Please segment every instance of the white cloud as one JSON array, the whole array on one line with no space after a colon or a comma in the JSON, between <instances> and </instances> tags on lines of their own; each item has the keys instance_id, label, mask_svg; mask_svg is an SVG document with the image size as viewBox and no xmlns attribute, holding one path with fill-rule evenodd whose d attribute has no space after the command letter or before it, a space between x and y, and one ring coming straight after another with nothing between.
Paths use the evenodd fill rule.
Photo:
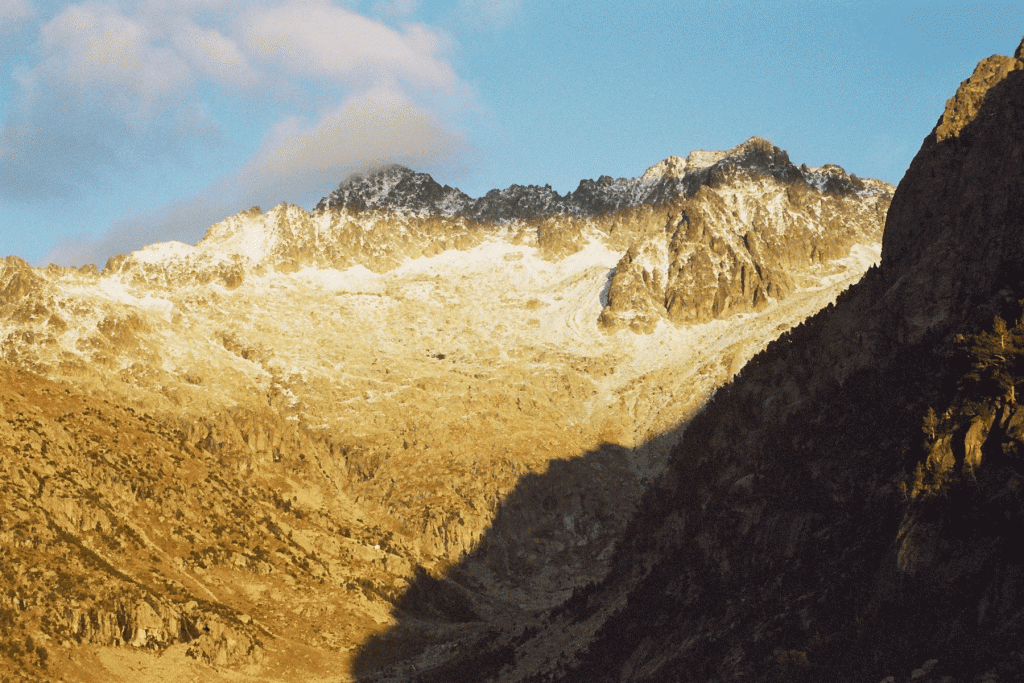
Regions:
<instances>
[{"instance_id":1,"label":"white cloud","mask_svg":"<svg viewBox=\"0 0 1024 683\"><path fill-rule=\"evenodd\" d=\"M244 23L244 32L250 49L261 59L281 65L293 74L319 78L336 78L351 83L362 84L397 78L419 88L452 87L459 81L442 53L448 41L440 34L422 25L413 25L400 32L382 23L323 2L289 2L289 3L252 12Z\"/></svg>"},{"instance_id":2,"label":"white cloud","mask_svg":"<svg viewBox=\"0 0 1024 683\"><path fill-rule=\"evenodd\" d=\"M455 161L469 148L466 141L433 119L429 113L413 104L399 92L381 88L352 98L308 125L293 115L280 121L266 138L257 154L237 172L221 179L197 197L179 201L146 215L121 222L100 236L65 239L44 261L70 265L94 263L102 266L111 255L128 252L157 241L178 240L193 243L202 237L209 225L255 204L268 208L285 200L309 208L353 171L386 163L401 163L419 168Z\"/></svg>"},{"instance_id":3,"label":"white cloud","mask_svg":"<svg viewBox=\"0 0 1024 683\"><path fill-rule=\"evenodd\" d=\"M493 27L500 27L509 23L519 10L519 0L460 0L460 8L463 14L470 22Z\"/></svg>"},{"instance_id":4,"label":"white cloud","mask_svg":"<svg viewBox=\"0 0 1024 683\"><path fill-rule=\"evenodd\" d=\"M421 167L459 154L465 142L439 121L455 119L474 106L471 90L455 73L447 56L455 47L446 33L418 23L395 28L324 0L286 0L282 3L230 3L225 0L88 0L61 8L58 14L18 35L26 46L34 38L38 60L11 70L11 90L0 125L0 200L27 206L32 202L91 203L93 213L112 213L98 203L124 202L126 210L145 211L142 197L168 197L194 165L204 164L205 178L221 177L199 199L172 203L141 218L119 221L101 235L64 242L51 256L64 261L102 261L110 254L133 249L155 239L189 239L226 214L255 204L272 205L285 200L309 206L347 174L366 164L393 161ZM30 0L0 0L0 20L33 12ZM414 9L418 0L384 0L396 14ZM236 165L214 166L230 156Z\"/></svg>"},{"instance_id":5,"label":"white cloud","mask_svg":"<svg viewBox=\"0 0 1024 683\"><path fill-rule=\"evenodd\" d=\"M236 42L215 29L201 27L190 20L184 20L179 22L171 35L172 44L184 58L198 71L208 76L216 82L237 87L251 87L258 84L259 76Z\"/></svg>"},{"instance_id":6,"label":"white cloud","mask_svg":"<svg viewBox=\"0 0 1024 683\"><path fill-rule=\"evenodd\" d=\"M352 89L365 90L384 85L401 88L438 103L442 100L430 92L444 90L447 103L472 100L468 90L452 69L445 54L451 48L449 37L424 25L407 25L400 31L322 0L293 0L281 5L234 5L216 0L146 0L126 5L92 0L67 7L40 28L38 39L43 60L24 69L19 79L23 87L8 100L9 111L20 110L22 131L44 124L56 106L64 117L81 117L77 109L102 109L136 132L151 127L163 112L175 118L193 118L205 95L196 87L206 84L228 88L244 97L259 98L292 108L295 113L308 115L310 107L323 108L327 98L347 96ZM25 0L0 0L1 6L11 16L31 11ZM0 121L0 134L12 124ZM321 90L310 98L310 87Z\"/></svg>"},{"instance_id":7,"label":"white cloud","mask_svg":"<svg viewBox=\"0 0 1024 683\"><path fill-rule=\"evenodd\" d=\"M31 3L27 0L0 0L0 35L10 32L19 27L22 22L34 16L35 10Z\"/></svg>"}]
</instances>

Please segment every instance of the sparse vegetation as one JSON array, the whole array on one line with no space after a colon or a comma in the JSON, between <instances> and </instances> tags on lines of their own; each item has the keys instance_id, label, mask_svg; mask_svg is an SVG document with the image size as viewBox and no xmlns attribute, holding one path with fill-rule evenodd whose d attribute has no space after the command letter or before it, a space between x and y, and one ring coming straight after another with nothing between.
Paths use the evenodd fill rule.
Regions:
<instances>
[{"instance_id":1,"label":"sparse vegetation","mask_svg":"<svg viewBox=\"0 0 1024 683\"><path fill-rule=\"evenodd\" d=\"M958 336L957 341L962 363L968 368L961 381L961 386L971 398L985 399L994 395L1004 398L1011 404L1016 404L1016 386L1024 382L1024 325L1020 320L1010 328L1002 317L996 316L993 320L991 329L976 334Z\"/></svg>"}]
</instances>

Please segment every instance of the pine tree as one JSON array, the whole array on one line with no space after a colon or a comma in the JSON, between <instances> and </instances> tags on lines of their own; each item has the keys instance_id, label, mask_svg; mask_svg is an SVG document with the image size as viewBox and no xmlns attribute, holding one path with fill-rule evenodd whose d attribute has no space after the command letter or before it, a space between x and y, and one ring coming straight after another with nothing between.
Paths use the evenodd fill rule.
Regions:
<instances>
[{"instance_id":1,"label":"pine tree","mask_svg":"<svg viewBox=\"0 0 1024 683\"><path fill-rule=\"evenodd\" d=\"M995 316L991 331L959 338L961 349L966 353L969 368L964 377L963 387L984 397L997 393L1012 404L1016 404L1016 385L1024 381L1024 327L1019 323L1010 329L1001 317Z\"/></svg>"},{"instance_id":2,"label":"pine tree","mask_svg":"<svg viewBox=\"0 0 1024 683\"><path fill-rule=\"evenodd\" d=\"M934 409L929 407L923 419L922 430L931 442L934 442L936 437L936 431L939 425L939 420Z\"/></svg>"}]
</instances>

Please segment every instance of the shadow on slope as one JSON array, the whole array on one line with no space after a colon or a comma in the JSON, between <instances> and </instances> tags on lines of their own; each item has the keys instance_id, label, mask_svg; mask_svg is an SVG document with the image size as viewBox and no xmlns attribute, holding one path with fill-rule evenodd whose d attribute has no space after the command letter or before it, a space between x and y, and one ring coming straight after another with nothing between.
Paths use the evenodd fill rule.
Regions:
<instances>
[{"instance_id":1,"label":"shadow on slope","mask_svg":"<svg viewBox=\"0 0 1024 683\"><path fill-rule=\"evenodd\" d=\"M933 660L934 677L916 677L921 681L968 681L991 670L1019 681L1024 600L1019 539L1024 523L1024 411L990 386L971 394L972 365L949 335L897 347L875 367L859 368L840 383L828 377L824 359L809 351L825 339L824 319L820 318L754 361L690 426L665 476L649 493L621 543L608 580L593 601L613 599L616 581L626 595L623 609L603 625L579 665L560 673L559 681L651 680L848 681L910 680L913 671ZM1003 310L981 309L978 318L1001 313L1019 319L1019 286Z\"/></svg>"},{"instance_id":2,"label":"shadow on slope","mask_svg":"<svg viewBox=\"0 0 1024 683\"><path fill-rule=\"evenodd\" d=\"M604 444L576 458L552 461L545 472L525 474L500 506L492 522L475 548L442 573L434 574L420 567L410 588L397 600L393 614L398 623L364 643L354 659L353 672L360 681L410 680L425 681L481 681L495 676L515 659L515 649L539 630L547 611L590 590L605 576L615 545L634 512L643 488L630 459L641 456L615 444ZM663 448L679 439L683 426L656 438L657 445Z\"/></svg>"},{"instance_id":3,"label":"shadow on slope","mask_svg":"<svg viewBox=\"0 0 1024 683\"><path fill-rule=\"evenodd\" d=\"M1019 161L1024 150L1024 71L1019 70L1024 44L1014 59L990 57L961 88L896 191L884 236L882 264L836 302L755 358L687 429L666 471L646 496L619 546L608 578L587 604L599 604L625 593L620 610L602 626L582 658L551 673L557 681L944 681L1021 680L1024 671L1024 569L1019 544L1024 522L1024 413L1016 401L1015 384L1024 383L1022 352L1012 352L1024 301L1024 180Z\"/></svg>"},{"instance_id":4,"label":"shadow on slope","mask_svg":"<svg viewBox=\"0 0 1024 683\"><path fill-rule=\"evenodd\" d=\"M1005 342L996 315L1023 337L1024 263L1024 180L1019 161L1024 150L1024 70L1007 73L1001 57L980 64L975 85L965 83L943 117L947 125L966 110L968 120L947 136L941 124L927 140L895 196L883 247L883 262L836 303L758 355L688 427L666 471L647 492L621 537L606 578L547 613L488 619L473 603L468 577L474 554L447 573L447 584L466 598L460 602L434 579L422 578L398 604L396 629L365 644L356 662L361 680L474 681L492 680L631 681L722 680L753 681L958 681L1019 680L1024 671L1024 569L1018 542L1024 526L1024 410L1015 402L1024 354L996 353L1013 373L993 380L981 348L987 339ZM395 670L371 673L387 654L418 637L417 655ZM570 643L574 626L602 609L607 615L587 643ZM527 667L525 659L545 650L572 656ZM545 476L535 482L558 493L559 481ZM461 624L434 631L442 615ZM594 453L568 464L584 468Z\"/></svg>"}]
</instances>

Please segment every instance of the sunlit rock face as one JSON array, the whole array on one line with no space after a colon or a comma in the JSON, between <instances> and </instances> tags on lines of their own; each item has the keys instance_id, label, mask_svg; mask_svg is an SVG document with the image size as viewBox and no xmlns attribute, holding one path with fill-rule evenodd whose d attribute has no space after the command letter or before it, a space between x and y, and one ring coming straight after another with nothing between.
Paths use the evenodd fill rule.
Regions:
<instances>
[{"instance_id":1,"label":"sunlit rock face","mask_svg":"<svg viewBox=\"0 0 1024 683\"><path fill-rule=\"evenodd\" d=\"M389 166L370 174L353 176L319 204L317 209L339 209L359 214L378 209L419 217L438 216L468 220L474 225L536 222L537 240L554 257L578 250L589 228L603 233L603 239L625 250L614 271L601 319L602 328L651 332L661 319L679 323L705 322L737 313L757 311L795 290L802 279L820 277L830 265L847 257L854 246L870 244L888 206L892 187L878 181L860 179L833 165L813 169L792 164L786 153L762 138L753 138L735 148L720 152L694 151L687 158L671 157L650 168L639 178L586 180L564 198L548 186L514 186L474 199L401 166Z\"/></svg>"},{"instance_id":2,"label":"sunlit rock face","mask_svg":"<svg viewBox=\"0 0 1024 683\"><path fill-rule=\"evenodd\" d=\"M1024 485L1024 413L1019 403L1024 350L1024 47L1013 56L986 58L952 98L894 194L885 229L881 263L828 307L768 346L693 419L617 545L608 576L542 617L527 634L480 643L505 657L497 680L618 681L991 681L1024 679L1024 597L1019 549Z\"/></svg>"},{"instance_id":3,"label":"sunlit rock face","mask_svg":"<svg viewBox=\"0 0 1024 683\"><path fill-rule=\"evenodd\" d=\"M863 181L832 165L821 169L796 168L784 152L757 137L724 154L702 157L692 153L685 164L666 167L678 176L661 176L660 184L685 186L696 177L702 181L692 193L682 192L668 204L672 209L661 229L648 229L627 251L617 265L601 321L609 330L625 326L638 331L649 331L662 319L688 324L757 311L797 290L806 278L819 275L864 240L888 208L889 190L877 181Z\"/></svg>"},{"instance_id":4,"label":"sunlit rock face","mask_svg":"<svg viewBox=\"0 0 1024 683\"><path fill-rule=\"evenodd\" d=\"M392 166L348 179L311 213L291 205L250 209L213 225L198 244L161 243L113 258L102 269L32 268L13 256L0 264L0 349L5 407L0 422L3 539L0 638L18 645L0 653L20 675L45 679L166 680L170 667L202 680L218 680L212 665L261 680L311 676L324 669L377 673L420 656L438 657L553 606L606 574L616 545L645 488L661 471L682 426L767 343L831 302L878 259L881 231L892 188L834 167L799 168L769 142L754 138L731 150L670 157L634 180L601 177L564 196L548 188L515 186L474 199L408 169ZM377 649L365 645L381 634L400 634ZM402 620L411 614L427 632L413 632Z\"/></svg>"}]
</instances>

